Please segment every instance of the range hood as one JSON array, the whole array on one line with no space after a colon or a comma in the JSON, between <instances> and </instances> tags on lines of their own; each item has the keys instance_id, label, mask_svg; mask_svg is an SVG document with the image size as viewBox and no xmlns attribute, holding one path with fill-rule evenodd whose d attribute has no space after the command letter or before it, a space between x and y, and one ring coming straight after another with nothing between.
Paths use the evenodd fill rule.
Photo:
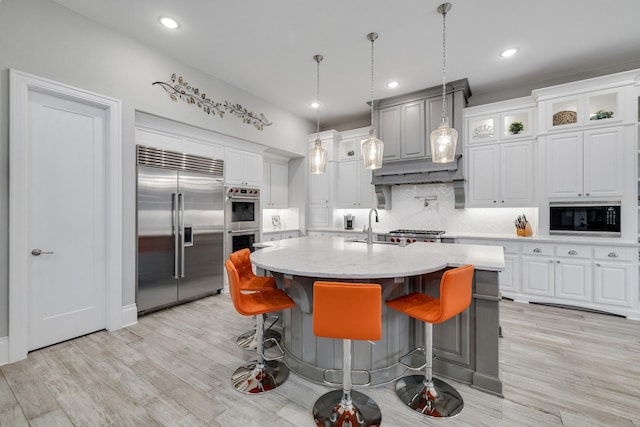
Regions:
<instances>
[{"instance_id":1,"label":"range hood","mask_svg":"<svg viewBox=\"0 0 640 427\"><path fill-rule=\"evenodd\" d=\"M391 185L453 183L455 201L454 205L456 209L465 208L465 203L463 167L463 158L458 153L454 162L448 163L434 163L428 158L385 163L381 169L374 170L372 182L375 186L378 205L378 209L391 209Z\"/></svg>"}]
</instances>

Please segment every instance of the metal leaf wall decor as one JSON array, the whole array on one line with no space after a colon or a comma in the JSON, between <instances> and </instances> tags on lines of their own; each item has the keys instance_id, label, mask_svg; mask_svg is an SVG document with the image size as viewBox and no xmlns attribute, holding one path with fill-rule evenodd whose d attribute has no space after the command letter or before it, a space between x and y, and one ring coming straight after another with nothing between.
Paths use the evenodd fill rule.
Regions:
<instances>
[{"instance_id":1,"label":"metal leaf wall decor","mask_svg":"<svg viewBox=\"0 0 640 427\"><path fill-rule=\"evenodd\" d=\"M260 131L266 126L273 125L262 113L258 114L249 111L239 104L235 104L225 101L222 103L212 100L197 88L191 86L184 80L182 76L178 76L178 78L175 73L171 75L170 81L164 82L158 81L151 84L154 85L160 85L170 96L173 101L182 100L190 104L196 105L208 114L223 117L228 112L242 119L243 123L250 124Z\"/></svg>"}]
</instances>

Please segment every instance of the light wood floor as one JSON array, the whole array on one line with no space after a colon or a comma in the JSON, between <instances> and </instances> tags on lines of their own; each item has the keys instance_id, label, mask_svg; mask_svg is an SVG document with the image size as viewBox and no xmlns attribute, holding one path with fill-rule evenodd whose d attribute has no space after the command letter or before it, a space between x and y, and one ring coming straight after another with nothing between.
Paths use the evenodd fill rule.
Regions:
<instances>
[{"instance_id":1,"label":"light wood floor","mask_svg":"<svg viewBox=\"0 0 640 427\"><path fill-rule=\"evenodd\" d=\"M231 372L254 354L235 347L235 337L251 327L251 319L237 315L227 295L219 295L143 317L137 325L112 333L100 332L30 353L26 360L2 367L0 379L0 426L204 426L314 426L309 408L328 388L308 382L293 374L281 388L262 396L245 396L230 386ZM501 321L504 337L500 341L501 375L504 386L504 398L493 396L452 381L465 399L464 411L456 418L445 421L433 421L411 412L400 404L391 385L364 390L382 407L383 425L398 427L423 425L472 426L640 426L640 323L606 315L502 301Z\"/></svg>"}]
</instances>

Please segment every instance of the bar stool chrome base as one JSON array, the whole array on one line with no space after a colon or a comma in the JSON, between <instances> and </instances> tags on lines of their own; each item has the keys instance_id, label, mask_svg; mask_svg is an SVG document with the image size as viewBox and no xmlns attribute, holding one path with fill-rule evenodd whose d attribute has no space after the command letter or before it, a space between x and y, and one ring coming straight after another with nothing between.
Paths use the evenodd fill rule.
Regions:
<instances>
[{"instance_id":1,"label":"bar stool chrome base","mask_svg":"<svg viewBox=\"0 0 640 427\"><path fill-rule=\"evenodd\" d=\"M315 403L313 409L313 416L317 426L328 427L338 426L369 427L376 427L380 425L381 421L381 413L380 409L373 399L362 393L352 390L351 395L352 405L346 405L342 403L343 390L335 390L322 395Z\"/></svg>"},{"instance_id":2,"label":"bar stool chrome base","mask_svg":"<svg viewBox=\"0 0 640 427\"><path fill-rule=\"evenodd\" d=\"M432 387L425 386L425 379L424 375L414 375L400 378L396 384L396 394L408 407L426 416L433 418L449 418L457 416L462 410L464 405L461 395L449 384L437 378L432 378Z\"/></svg>"},{"instance_id":3,"label":"bar stool chrome base","mask_svg":"<svg viewBox=\"0 0 640 427\"><path fill-rule=\"evenodd\" d=\"M247 394L258 394L267 392L273 390L282 384L289 377L289 369L284 362L276 360L266 361L260 366L257 360L253 360L238 368L233 374L231 379L233 387L240 392Z\"/></svg>"}]
</instances>

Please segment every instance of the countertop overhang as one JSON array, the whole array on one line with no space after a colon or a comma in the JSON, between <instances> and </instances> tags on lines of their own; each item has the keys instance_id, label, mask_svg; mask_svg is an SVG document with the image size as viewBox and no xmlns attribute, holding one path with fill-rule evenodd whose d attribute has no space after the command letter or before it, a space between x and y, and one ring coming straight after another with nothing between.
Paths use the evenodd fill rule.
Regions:
<instances>
[{"instance_id":1,"label":"countertop overhang","mask_svg":"<svg viewBox=\"0 0 640 427\"><path fill-rule=\"evenodd\" d=\"M415 243L405 246L376 243L370 246L365 243L351 241L347 238L314 236L288 239L264 243L265 248L252 253L251 260L256 266L264 269L278 271L286 274L324 278L347 279L389 278L404 277L430 273L448 267L456 267L468 264L474 265L478 270L500 271L505 268L503 248L483 245Z\"/></svg>"}]
</instances>

